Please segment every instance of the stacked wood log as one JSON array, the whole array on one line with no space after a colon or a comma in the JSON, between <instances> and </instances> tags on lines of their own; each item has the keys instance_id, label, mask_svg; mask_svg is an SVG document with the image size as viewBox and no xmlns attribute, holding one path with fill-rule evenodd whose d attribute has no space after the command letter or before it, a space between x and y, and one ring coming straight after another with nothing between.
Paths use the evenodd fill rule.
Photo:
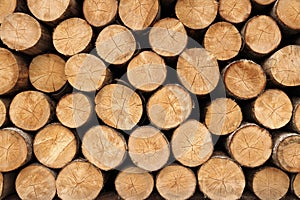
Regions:
<instances>
[{"instance_id":1,"label":"stacked wood log","mask_svg":"<svg viewBox=\"0 0 300 200\"><path fill-rule=\"evenodd\" d=\"M299 0L85 0L0 0L0 199L49 200L53 199L72 200L110 200L114 199L137 200L145 199L160 200L211 199L215 200L254 199L300 199L300 189L300 4Z\"/></svg>"}]
</instances>

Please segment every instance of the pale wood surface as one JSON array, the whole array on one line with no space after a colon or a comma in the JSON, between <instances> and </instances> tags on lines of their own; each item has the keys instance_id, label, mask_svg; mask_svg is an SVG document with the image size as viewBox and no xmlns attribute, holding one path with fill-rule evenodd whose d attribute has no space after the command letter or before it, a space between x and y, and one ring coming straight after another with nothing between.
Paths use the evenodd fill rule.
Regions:
<instances>
[{"instance_id":1,"label":"pale wood surface","mask_svg":"<svg viewBox=\"0 0 300 200\"><path fill-rule=\"evenodd\" d=\"M291 184L292 190L297 197L300 198L300 173L296 174L292 182L292 186Z\"/></svg>"},{"instance_id":2,"label":"pale wood surface","mask_svg":"<svg viewBox=\"0 0 300 200\"><path fill-rule=\"evenodd\" d=\"M249 0L242 0L244 1L238 0L219 0L219 13L222 18L227 21L231 23L241 23L245 21L250 15L252 8L251 1Z\"/></svg>"},{"instance_id":3,"label":"pale wood surface","mask_svg":"<svg viewBox=\"0 0 300 200\"><path fill-rule=\"evenodd\" d=\"M6 98L0 98L0 127L3 126L7 125L9 121L8 113L9 109L9 107L11 100Z\"/></svg>"},{"instance_id":4,"label":"pale wood surface","mask_svg":"<svg viewBox=\"0 0 300 200\"><path fill-rule=\"evenodd\" d=\"M17 6L17 0L2 0L0 6L0 25L3 22L5 17L13 13L15 10Z\"/></svg>"}]
</instances>

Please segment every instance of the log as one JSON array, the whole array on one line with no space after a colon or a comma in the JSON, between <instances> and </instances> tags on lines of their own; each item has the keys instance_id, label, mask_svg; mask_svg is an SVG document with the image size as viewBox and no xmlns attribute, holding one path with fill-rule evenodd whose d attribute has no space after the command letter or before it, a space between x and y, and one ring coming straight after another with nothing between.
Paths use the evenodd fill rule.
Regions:
<instances>
[{"instance_id":1,"label":"log","mask_svg":"<svg viewBox=\"0 0 300 200\"><path fill-rule=\"evenodd\" d=\"M162 56L167 57L173 57L179 55L185 48L187 44L188 37L185 29L183 24L178 20L174 18L164 18L154 24L150 31L149 36L149 41L153 51Z\"/></svg>"},{"instance_id":2,"label":"log","mask_svg":"<svg viewBox=\"0 0 300 200\"><path fill-rule=\"evenodd\" d=\"M226 199L230 200L239 199L242 195L246 183L244 174L240 166L233 161L229 157L222 155L215 155L209 160L201 166L198 172L198 180L200 191L204 193L208 198L213 199Z\"/></svg>"},{"instance_id":3,"label":"log","mask_svg":"<svg viewBox=\"0 0 300 200\"><path fill-rule=\"evenodd\" d=\"M149 51L143 51L131 60L127 68L127 76L130 83L132 85L136 88L145 92L150 92L155 90L165 82L167 75L167 69L164 61L160 56L153 52Z\"/></svg>"},{"instance_id":4,"label":"log","mask_svg":"<svg viewBox=\"0 0 300 200\"><path fill-rule=\"evenodd\" d=\"M293 113L291 121L290 121L292 129L297 132L300 133L300 99L298 98L294 99L293 100Z\"/></svg>"},{"instance_id":5,"label":"log","mask_svg":"<svg viewBox=\"0 0 300 200\"><path fill-rule=\"evenodd\" d=\"M292 179L291 180L291 189L294 194L299 198L300 198L300 173L299 173L295 175L294 175Z\"/></svg>"},{"instance_id":6,"label":"log","mask_svg":"<svg viewBox=\"0 0 300 200\"><path fill-rule=\"evenodd\" d=\"M52 200L54 197L56 193L56 189L55 180L56 175L55 172L41 165L36 163L29 166L21 170L17 176L15 186L16 184L16 190L18 194L21 199L47 200Z\"/></svg>"},{"instance_id":7,"label":"log","mask_svg":"<svg viewBox=\"0 0 300 200\"><path fill-rule=\"evenodd\" d=\"M249 176L249 180L248 180L250 188L259 199L267 200L268 199L280 199L285 196L285 195L288 191L290 182L288 175L279 169L278 168L266 166L260 169L253 171Z\"/></svg>"},{"instance_id":8,"label":"log","mask_svg":"<svg viewBox=\"0 0 300 200\"><path fill-rule=\"evenodd\" d=\"M104 183L103 176L100 170L92 165L91 163L81 160L75 160L62 169L59 173L57 177L56 182L57 194L59 198L66 200L88 200L95 199L98 195L102 189Z\"/></svg>"},{"instance_id":9,"label":"log","mask_svg":"<svg viewBox=\"0 0 300 200\"><path fill-rule=\"evenodd\" d=\"M160 9L159 0L142 0L138 1L134 0L120 0L119 6L118 13L122 22L129 28L133 30L143 30L150 26L155 20L159 15Z\"/></svg>"},{"instance_id":10,"label":"log","mask_svg":"<svg viewBox=\"0 0 300 200\"><path fill-rule=\"evenodd\" d=\"M177 64L177 74L180 81L189 91L197 95L205 95L213 91L216 87L219 81L220 76L219 67L218 63L215 57L210 53L203 48L193 48L186 50L179 56Z\"/></svg>"},{"instance_id":11,"label":"log","mask_svg":"<svg viewBox=\"0 0 300 200\"><path fill-rule=\"evenodd\" d=\"M208 129L212 134L219 135L227 135L231 133L239 127L242 121L243 117L241 109L239 105L233 100L229 98L217 98L211 102L209 106L206 107L205 118L205 123Z\"/></svg>"},{"instance_id":12,"label":"log","mask_svg":"<svg viewBox=\"0 0 300 200\"><path fill-rule=\"evenodd\" d=\"M228 94L236 99L240 99L243 100L252 99L256 97L263 92L266 86L267 82L266 74L260 65L250 60L246 60L242 59L243 60L238 60L233 62L229 64L223 69L222 74L223 79L226 90Z\"/></svg>"},{"instance_id":13,"label":"log","mask_svg":"<svg viewBox=\"0 0 300 200\"><path fill-rule=\"evenodd\" d=\"M1 154L0 161L0 172L7 172L15 170L27 163L31 159L32 155L32 138L26 133L19 129L15 128L5 128L0 130L0 156Z\"/></svg>"},{"instance_id":14,"label":"log","mask_svg":"<svg viewBox=\"0 0 300 200\"><path fill-rule=\"evenodd\" d=\"M263 67L265 71L268 75L269 76L271 81L276 85L286 87L300 86L300 71L299 67L300 61L300 46L296 45L288 45L275 52L273 55L264 62Z\"/></svg>"},{"instance_id":15,"label":"log","mask_svg":"<svg viewBox=\"0 0 300 200\"><path fill-rule=\"evenodd\" d=\"M254 3L259 6L267 6L275 2L277 0L252 0L253 2Z\"/></svg>"},{"instance_id":16,"label":"log","mask_svg":"<svg viewBox=\"0 0 300 200\"><path fill-rule=\"evenodd\" d=\"M182 87L178 85L174 84L168 84L161 88L150 97L147 104L147 114L150 121L156 126L162 129L168 129L175 128L189 117L191 113L193 107L193 103L190 94Z\"/></svg>"},{"instance_id":17,"label":"log","mask_svg":"<svg viewBox=\"0 0 300 200\"><path fill-rule=\"evenodd\" d=\"M129 167L122 171L118 174L115 180L115 184L116 190L122 199L126 200L133 199L145 199L149 197L154 187L154 181L152 175L145 171L135 167Z\"/></svg>"},{"instance_id":18,"label":"log","mask_svg":"<svg viewBox=\"0 0 300 200\"><path fill-rule=\"evenodd\" d=\"M18 1L16 0L2 0L0 6L0 24L4 21L5 17L6 17L11 14L16 10Z\"/></svg>"},{"instance_id":19,"label":"log","mask_svg":"<svg viewBox=\"0 0 300 200\"><path fill-rule=\"evenodd\" d=\"M3 199L14 192L15 189L14 189L16 174L15 172L7 173L1 173L0 171L0 199Z\"/></svg>"},{"instance_id":20,"label":"log","mask_svg":"<svg viewBox=\"0 0 300 200\"><path fill-rule=\"evenodd\" d=\"M280 43L282 38L281 32L275 20L274 21L271 17L264 15L258 15L248 20L246 24L244 26L241 32L242 35L245 42L245 47L246 47L245 51L251 55L249 56L256 57L261 57L266 55L270 53L276 49Z\"/></svg>"},{"instance_id":21,"label":"log","mask_svg":"<svg viewBox=\"0 0 300 200\"><path fill-rule=\"evenodd\" d=\"M80 53L75 55L68 59L65 66L65 74L68 80L72 87L78 90L88 92L92 92L98 90L106 84L110 82L112 76L110 71L102 61L97 57L91 54Z\"/></svg>"},{"instance_id":22,"label":"log","mask_svg":"<svg viewBox=\"0 0 300 200\"><path fill-rule=\"evenodd\" d=\"M28 73L27 62L21 57L16 55L10 51L4 48L0 48L0 70L1 68L0 75L0 95L9 94L13 93L26 88L28 85Z\"/></svg>"},{"instance_id":23,"label":"log","mask_svg":"<svg viewBox=\"0 0 300 200\"><path fill-rule=\"evenodd\" d=\"M162 197L168 200L177 199L189 199L194 193L196 189L196 179L195 175L191 169L178 165L173 164L166 167L161 170L158 174L156 178L156 187L158 191Z\"/></svg>"},{"instance_id":24,"label":"log","mask_svg":"<svg viewBox=\"0 0 300 200\"><path fill-rule=\"evenodd\" d=\"M204 45L205 49L212 53L217 59L222 61L229 60L235 57L239 54L239 52L242 47L242 39L240 34L238 30L235 26L230 23L226 22L217 22L209 27L204 37Z\"/></svg>"},{"instance_id":25,"label":"log","mask_svg":"<svg viewBox=\"0 0 300 200\"><path fill-rule=\"evenodd\" d=\"M227 139L226 143L226 147L231 157L235 160L241 165L250 168L254 168L263 165L270 157L272 153L272 138L270 134L266 129L262 128L255 124L251 123L245 123L232 133Z\"/></svg>"},{"instance_id":26,"label":"log","mask_svg":"<svg viewBox=\"0 0 300 200\"><path fill-rule=\"evenodd\" d=\"M206 127L203 124L196 120L188 120L179 126L174 132L172 136L171 145L173 154L176 160L182 164L189 167L194 167L199 166L208 160L211 156L213 152L214 148L212 138L210 133Z\"/></svg>"},{"instance_id":27,"label":"log","mask_svg":"<svg viewBox=\"0 0 300 200\"><path fill-rule=\"evenodd\" d=\"M66 95L60 99L57 105L56 110L56 115L58 119L63 125L68 127L71 128L77 128L82 126L88 122L91 117L92 113L92 103L88 97L82 93L77 92L76 94L75 92Z\"/></svg>"},{"instance_id":28,"label":"log","mask_svg":"<svg viewBox=\"0 0 300 200\"><path fill-rule=\"evenodd\" d=\"M96 49L99 56L104 60L109 63L116 65L120 65L126 63L133 55L136 49L136 41L133 35L126 27L119 25L111 25L106 27L99 33L99 34L96 41Z\"/></svg>"},{"instance_id":29,"label":"log","mask_svg":"<svg viewBox=\"0 0 300 200\"><path fill-rule=\"evenodd\" d=\"M0 127L2 127L8 124L9 123L9 119L8 114L9 107L11 100L6 98L1 98L0 101Z\"/></svg>"},{"instance_id":30,"label":"log","mask_svg":"<svg viewBox=\"0 0 300 200\"><path fill-rule=\"evenodd\" d=\"M31 83L36 89L46 93L51 93L59 91L66 84L67 80L65 74L65 61L60 57L54 54L44 54L42 55L36 56L31 62L30 66L29 67L29 78Z\"/></svg>"},{"instance_id":31,"label":"log","mask_svg":"<svg viewBox=\"0 0 300 200\"><path fill-rule=\"evenodd\" d=\"M62 168L74 159L78 149L78 143L76 138L73 132L67 128L58 123L53 123L48 125L44 128L39 131L36 135L33 142L33 147L34 153L38 161L42 164L48 167L57 169Z\"/></svg>"},{"instance_id":32,"label":"log","mask_svg":"<svg viewBox=\"0 0 300 200\"><path fill-rule=\"evenodd\" d=\"M49 49L51 42L51 36L48 30L43 26L35 19L29 15L24 13L17 12L10 15L5 18L1 25L0 29L0 33L1 39L5 45L6 45L11 49L30 55L36 55L41 53Z\"/></svg>"},{"instance_id":33,"label":"log","mask_svg":"<svg viewBox=\"0 0 300 200\"><path fill-rule=\"evenodd\" d=\"M97 94L95 98L95 105L96 103L95 110L98 117L106 124L114 128L125 130L131 130L140 120L142 116L143 110L142 100L138 94L128 87L120 84L111 84L102 88Z\"/></svg>"},{"instance_id":34,"label":"log","mask_svg":"<svg viewBox=\"0 0 300 200\"><path fill-rule=\"evenodd\" d=\"M175 11L176 15L181 22L186 26L191 29L203 29L209 26L215 19L217 15L218 11L218 2L214 0L205 0L198 2L200 1L192 0L193 1L185 0L178 0L175 7Z\"/></svg>"},{"instance_id":35,"label":"log","mask_svg":"<svg viewBox=\"0 0 300 200\"><path fill-rule=\"evenodd\" d=\"M299 155L300 147L300 135L295 133L288 133L285 132L281 133L277 133L275 137L273 139L274 147L273 145L273 150L272 159L275 164L282 169L288 172L295 173L296 173L300 172L300 153Z\"/></svg>"},{"instance_id":36,"label":"log","mask_svg":"<svg viewBox=\"0 0 300 200\"><path fill-rule=\"evenodd\" d=\"M71 56L81 52L86 51L90 48L90 44L92 39L93 33L93 31L91 27L85 20L78 18L70 18L66 20L65 20L58 25L54 30L53 35L53 43L56 50L60 53L67 56Z\"/></svg>"},{"instance_id":37,"label":"log","mask_svg":"<svg viewBox=\"0 0 300 200\"><path fill-rule=\"evenodd\" d=\"M251 113L253 119L258 123L269 129L278 129L284 127L290 120L292 115L292 111L293 109L291 101L287 95L282 91L277 89L268 89L257 98L252 104Z\"/></svg>"},{"instance_id":38,"label":"log","mask_svg":"<svg viewBox=\"0 0 300 200\"><path fill-rule=\"evenodd\" d=\"M25 92L18 93L13 99L10 106L9 113L10 118L12 123L16 126L24 130L31 131L35 131L41 128L49 122L52 118L54 107L52 102L48 96L43 93L36 91L23 91Z\"/></svg>"},{"instance_id":39,"label":"log","mask_svg":"<svg viewBox=\"0 0 300 200\"><path fill-rule=\"evenodd\" d=\"M219 0L219 15L225 20L231 23L238 24L239 24L247 20L247 19L250 15L252 8L251 1L249 0L239 1L241 0Z\"/></svg>"},{"instance_id":40,"label":"log","mask_svg":"<svg viewBox=\"0 0 300 200\"><path fill-rule=\"evenodd\" d=\"M141 126L134 130L130 135L128 142L128 152L131 159L134 164L140 168L149 171L155 171L160 169L167 164L170 154L170 146L168 141L164 134L159 130L151 126Z\"/></svg>"},{"instance_id":41,"label":"log","mask_svg":"<svg viewBox=\"0 0 300 200\"><path fill-rule=\"evenodd\" d=\"M102 170L106 171L115 169L122 164L126 157L127 153L127 145L123 135L111 128L103 125L99 125L91 128L85 133L82 139L82 144L81 148L84 156L87 160Z\"/></svg>"}]
</instances>

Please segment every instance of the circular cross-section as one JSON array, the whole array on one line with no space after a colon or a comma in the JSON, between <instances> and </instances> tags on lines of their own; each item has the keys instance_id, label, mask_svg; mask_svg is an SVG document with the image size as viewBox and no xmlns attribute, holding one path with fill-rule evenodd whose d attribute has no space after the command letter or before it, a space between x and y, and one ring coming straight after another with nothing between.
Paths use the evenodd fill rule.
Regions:
<instances>
[{"instance_id":1,"label":"circular cross-section","mask_svg":"<svg viewBox=\"0 0 300 200\"><path fill-rule=\"evenodd\" d=\"M219 13L222 18L227 21L233 23L241 23L245 21L250 15L252 9L251 2L250 0L242 0L244 1L238 0L219 0Z\"/></svg>"},{"instance_id":2,"label":"circular cross-section","mask_svg":"<svg viewBox=\"0 0 300 200\"><path fill-rule=\"evenodd\" d=\"M2 0L0 6L0 24L4 21L5 17L6 17L14 12L17 6L17 0ZM1 191L0 193L1 195Z\"/></svg>"},{"instance_id":3,"label":"circular cross-section","mask_svg":"<svg viewBox=\"0 0 300 200\"><path fill-rule=\"evenodd\" d=\"M299 199L300 197L300 174L299 172L296 176L295 174L295 177L293 181L291 186L294 193Z\"/></svg>"},{"instance_id":4,"label":"circular cross-section","mask_svg":"<svg viewBox=\"0 0 300 200\"><path fill-rule=\"evenodd\" d=\"M278 0L274 8L275 9L275 13L278 19L286 26L294 30L300 31L300 1L298 0Z\"/></svg>"}]
</instances>

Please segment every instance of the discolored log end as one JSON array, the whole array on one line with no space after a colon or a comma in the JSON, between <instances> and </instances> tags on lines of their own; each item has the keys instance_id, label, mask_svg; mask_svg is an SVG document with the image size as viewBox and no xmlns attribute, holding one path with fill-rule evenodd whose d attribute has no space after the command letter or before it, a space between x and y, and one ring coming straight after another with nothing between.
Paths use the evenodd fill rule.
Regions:
<instances>
[{"instance_id":1,"label":"discolored log end","mask_svg":"<svg viewBox=\"0 0 300 200\"><path fill-rule=\"evenodd\" d=\"M5 17L6 17L14 12L17 6L17 0L2 0L0 6L0 24L4 21Z\"/></svg>"},{"instance_id":2,"label":"discolored log end","mask_svg":"<svg viewBox=\"0 0 300 200\"><path fill-rule=\"evenodd\" d=\"M252 8L251 1L249 0L242 0L244 1L236 0L219 0L219 13L222 18L227 21L231 23L241 23L245 21L250 15Z\"/></svg>"},{"instance_id":3,"label":"discolored log end","mask_svg":"<svg viewBox=\"0 0 300 200\"><path fill-rule=\"evenodd\" d=\"M299 173L295 175L293 179L291 185L292 191L299 199L300 197L300 173Z\"/></svg>"}]
</instances>

